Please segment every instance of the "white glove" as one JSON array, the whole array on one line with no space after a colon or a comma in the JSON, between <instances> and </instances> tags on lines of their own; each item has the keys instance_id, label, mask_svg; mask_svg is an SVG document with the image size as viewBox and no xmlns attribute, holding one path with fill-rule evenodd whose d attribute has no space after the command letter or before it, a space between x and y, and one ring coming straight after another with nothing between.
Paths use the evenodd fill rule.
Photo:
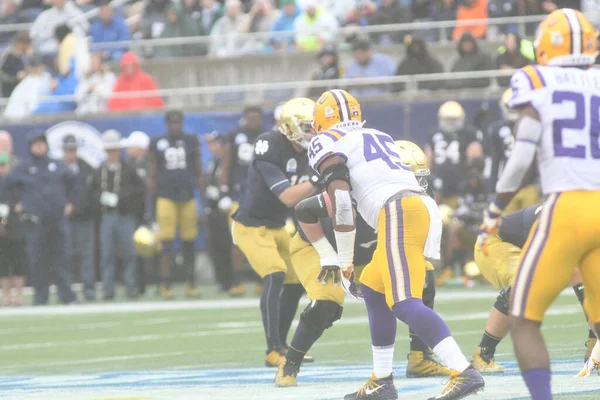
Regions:
<instances>
[{"instance_id":1,"label":"white glove","mask_svg":"<svg viewBox=\"0 0 600 400\"><path fill-rule=\"evenodd\" d=\"M359 287L355 280L354 268L351 266L344 269L340 268L341 280L341 284L344 291L346 295L357 300L363 300L363 297Z\"/></svg>"},{"instance_id":2,"label":"white glove","mask_svg":"<svg viewBox=\"0 0 600 400\"><path fill-rule=\"evenodd\" d=\"M593 357L589 357L589 358L585 363L582 369L578 374L577 377L587 377L591 376L594 370L598 370L598 375L600 375L600 364L599 360L598 360Z\"/></svg>"},{"instance_id":3,"label":"white glove","mask_svg":"<svg viewBox=\"0 0 600 400\"><path fill-rule=\"evenodd\" d=\"M101 196L100 197L100 202L102 206L113 208L117 206L119 198L117 194L109 192L102 192Z\"/></svg>"},{"instance_id":4,"label":"white glove","mask_svg":"<svg viewBox=\"0 0 600 400\"><path fill-rule=\"evenodd\" d=\"M226 197L221 198L218 203L218 207L220 211L226 214L228 214L232 207L233 203L232 199L228 196L224 196Z\"/></svg>"}]
</instances>

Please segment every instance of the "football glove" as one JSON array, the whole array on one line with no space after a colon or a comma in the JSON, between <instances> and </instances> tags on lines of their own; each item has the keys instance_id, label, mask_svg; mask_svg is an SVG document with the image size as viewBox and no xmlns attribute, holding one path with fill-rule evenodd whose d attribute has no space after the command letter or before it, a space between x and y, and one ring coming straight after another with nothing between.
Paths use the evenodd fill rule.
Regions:
<instances>
[{"instance_id":1,"label":"football glove","mask_svg":"<svg viewBox=\"0 0 600 400\"><path fill-rule=\"evenodd\" d=\"M355 280L355 275L353 266L348 267L348 268L340 270L342 287L346 295L357 300L363 300L363 297L359 287Z\"/></svg>"},{"instance_id":2,"label":"football glove","mask_svg":"<svg viewBox=\"0 0 600 400\"><path fill-rule=\"evenodd\" d=\"M334 286L338 286L340 282L341 273L340 272L340 267L336 265L325 265L321 266L321 270L317 278L317 279L322 285L326 285L330 279L332 279Z\"/></svg>"},{"instance_id":3,"label":"football glove","mask_svg":"<svg viewBox=\"0 0 600 400\"><path fill-rule=\"evenodd\" d=\"M481 248L485 255L488 256L489 254L489 250L487 244L489 236L498 235L501 223L501 215L502 209L493 202L489 206L483 213L483 221L479 228L478 232L477 243Z\"/></svg>"},{"instance_id":4,"label":"football glove","mask_svg":"<svg viewBox=\"0 0 600 400\"><path fill-rule=\"evenodd\" d=\"M595 359L594 357L589 357L587 361L585 363L582 369L578 374L577 377L587 377L591 376L594 370L596 370L600 376L600 361Z\"/></svg>"}]
</instances>

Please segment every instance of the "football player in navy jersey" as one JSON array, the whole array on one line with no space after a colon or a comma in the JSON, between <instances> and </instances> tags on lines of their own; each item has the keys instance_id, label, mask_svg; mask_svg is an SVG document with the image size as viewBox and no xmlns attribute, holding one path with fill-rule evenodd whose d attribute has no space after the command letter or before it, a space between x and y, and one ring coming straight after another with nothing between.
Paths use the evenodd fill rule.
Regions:
<instances>
[{"instance_id":1,"label":"football player in navy jersey","mask_svg":"<svg viewBox=\"0 0 600 400\"><path fill-rule=\"evenodd\" d=\"M162 245L160 261L161 265L160 272L161 283L159 289L162 299L170 299L174 296L171 287L171 274L175 259L174 242L178 225L183 244L182 248L184 263L186 270L186 281L185 292L187 297L198 297L199 294L195 286L194 272L195 266L195 242L198 233L197 226L197 207L194 195L194 189L204 190L204 179L202 169L201 154L198 138L192 134L183 133L183 115L179 110L166 112L167 134L153 139L149 147L150 161L150 171L148 182L148 189L151 196L156 198L156 210L155 214L159 227L159 239Z\"/></svg>"},{"instance_id":2,"label":"football player in navy jersey","mask_svg":"<svg viewBox=\"0 0 600 400\"><path fill-rule=\"evenodd\" d=\"M306 147L313 134L313 129L311 125L314 101L304 98L295 98L283 105L280 132L271 131L258 136L254 148L254 155L248 170L248 176L241 193L237 211L233 214L232 233L234 241L247 258L252 268L263 279L263 288L260 305L266 336L267 346L265 365L276 367L285 352L284 343L281 336L282 331L286 333L292 318L280 318L280 295L284 289L284 284L298 284L291 262L289 250L291 237L285 227L286 221L291 215L290 208L317 191L318 182L310 177L315 173L308 165ZM290 314L288 309L286 316Z\"/></svg>"}]
</instances>

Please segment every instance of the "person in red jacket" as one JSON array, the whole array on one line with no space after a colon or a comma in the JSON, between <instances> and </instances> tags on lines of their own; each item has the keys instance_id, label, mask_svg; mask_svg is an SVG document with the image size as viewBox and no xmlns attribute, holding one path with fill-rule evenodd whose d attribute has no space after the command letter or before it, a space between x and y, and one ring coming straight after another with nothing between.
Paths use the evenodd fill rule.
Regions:
<instances>
[{"instance_id":1,"label":"person in red jacket","mask_svg":"<svg viewBox=\"0 0 600 400\"><path fill-rule=\"evenodd\" d=\"M121 59L121 72L115 85L113 90L113 94L108 103L108 110L113 111L139 110L150 109L159 109L164 108L164 102L158 92L151 96L129 97L119 97L118 94L123 92L158 91L157 85L152 77L140 68L139 61L136 55L131 52L126 52Z\"/></svg>"}]
</instances>

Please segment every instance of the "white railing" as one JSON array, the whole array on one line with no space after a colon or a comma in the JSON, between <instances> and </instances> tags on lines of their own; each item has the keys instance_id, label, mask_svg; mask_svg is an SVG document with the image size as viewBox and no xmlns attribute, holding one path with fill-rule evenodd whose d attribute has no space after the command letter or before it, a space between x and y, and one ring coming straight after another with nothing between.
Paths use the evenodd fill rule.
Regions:
<instances>
[{"instance_id":1,"label":"white railing","mask_svg":"<svg viewBox=\"0 0 600 400\"><path fill-rule=\"evenodd\" d=\"M196 104L188 104L192 106L214 103L214 95L236 93L253 94L251 102L260 102L266 92L290 90L294 92L294 96L304 95L307 90L314 88L330 88L335 87L356 89L369 86L382 86L400 84L405 84L405 92L417 92L419 83L459 80L467 80L487 78L491 80L490 89L498 89L496 78L509 77L515 72L510 70L491 70L490 71L448 72L431 74L396 76L388 77L303 81L268 83L258 83L235 85L183 88L162 89L155 91L123 92L113 94L114 97L119 99L154 97L158 94L165 99L170 99L187 96L198 96ZM42 101L57 102L76 102L75 96L48 96ZM6 106L8 98L1 98L0 106ZM205 95L207 99L202 99Z\"/></svg>"}]
</instances>

